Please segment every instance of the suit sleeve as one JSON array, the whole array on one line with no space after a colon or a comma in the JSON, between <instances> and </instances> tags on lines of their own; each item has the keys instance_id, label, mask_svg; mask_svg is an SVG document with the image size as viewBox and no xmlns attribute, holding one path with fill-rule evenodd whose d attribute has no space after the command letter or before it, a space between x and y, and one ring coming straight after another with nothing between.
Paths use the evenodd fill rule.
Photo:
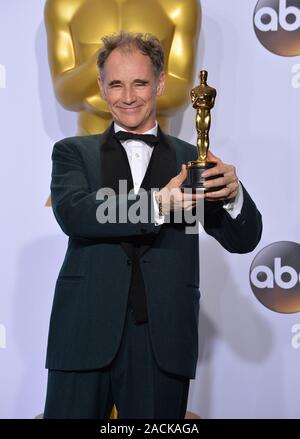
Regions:
<instances>
[{"instance_id":1,"label":"suit sleeve","mask_svg":"<svg viewBox=\"0 0 300 439\"><path fill-rule=\"evenodd\" d=\"M144 191L141 195L134 197L127 194L110 195L105 198L97 191L90 191L84 164L77 148L73 145L60 141L55 144L52 155L52 162L51 197L53 210L55 217L63 231L70 237L82 239L112 238L136 236L159 232L160 227L154 225L152 198L150 191ZM134 203L138 200L143 211L141 216L136 215L137 221L129 222L127 213L134 208ZM100 222L100 217L104 210L104 202L109 212L106 222ZM124 212L127 217L124 221ZM119 220L121 214L123 221Z\"/></svg>"},{"instance_id":2,"label":"suit sleeve","mask_svg":"<svg viewBox=\"0 0 300 439\"><path fill-rule=\"evenodd\" d=\"M207 233L212 236L226 249L232 253L245 253L253 251L260 240L262 232L262 222L261 215L252 199L242 184L244 201L241 212L234 220L223 207L221 203L211 203L207 202L207 208L205 209L204 222L204 228Z\"/></svg>"}]
</instances>

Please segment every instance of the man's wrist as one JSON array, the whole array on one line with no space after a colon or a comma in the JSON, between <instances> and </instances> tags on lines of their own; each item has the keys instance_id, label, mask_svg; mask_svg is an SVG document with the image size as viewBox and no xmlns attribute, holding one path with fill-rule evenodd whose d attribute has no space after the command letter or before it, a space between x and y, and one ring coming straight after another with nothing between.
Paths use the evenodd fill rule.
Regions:
<instances>
[{"instance_id":1,"label":"man's wrist","mask_svg":"<svg viewBox=\"0 0 300 439\"><path fill-rule=\"evenodd\" d=\"M223 207L229 214L233 219L236 219L237 217L241 212L244 198L243 197L243 191L240 181L239 184L238 192L235 198L226 203L223 203Z\"/></svg>"}]
</instances>

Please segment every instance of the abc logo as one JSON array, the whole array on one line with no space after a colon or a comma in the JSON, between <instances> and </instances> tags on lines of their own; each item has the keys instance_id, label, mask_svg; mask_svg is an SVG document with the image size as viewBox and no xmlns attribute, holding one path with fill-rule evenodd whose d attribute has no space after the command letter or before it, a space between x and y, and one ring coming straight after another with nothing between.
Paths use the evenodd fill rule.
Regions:
<instances>
[{"instance_id":1,"label":"abc logo","mask_svg":"<svg viewBox=\"0 0 300 439\"><path fill-rule=\"evenodd\" d=\"M263 305L272 310L283 313L292 313L300 311L300 244L286 241L282 241L273 243L260 251L253 261L250 270L250 283L254 294Z\"/></svg>"},{"instance_id":2,"label":"abc logo","mask_svg":"<svg viewBox=\"0 0 300 439\"><path fill-rule=\"evenodd\" d=\"M259 0L254 11L254 26L255 32L259 40L266 49L276 54L284 56L295 56L300 55L300 0Z\"/></svg>"}]
</instances>

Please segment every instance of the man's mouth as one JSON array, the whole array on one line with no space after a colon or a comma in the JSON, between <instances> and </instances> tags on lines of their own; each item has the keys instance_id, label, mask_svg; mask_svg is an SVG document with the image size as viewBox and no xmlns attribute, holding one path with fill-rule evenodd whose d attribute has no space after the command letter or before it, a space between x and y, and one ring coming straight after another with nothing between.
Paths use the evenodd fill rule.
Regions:
<instances>
[{"instance_id":1,"label":"man's mouth","mask_svg":"<svg viewBox=\"0 0 300 439\"><path fill-rule=\"evenodd\" d=\"M141 108L141 106L138 106L134 107L118 107L120 110L125 111L133 111L137 110Z\"/></svg>"}]
</instances>

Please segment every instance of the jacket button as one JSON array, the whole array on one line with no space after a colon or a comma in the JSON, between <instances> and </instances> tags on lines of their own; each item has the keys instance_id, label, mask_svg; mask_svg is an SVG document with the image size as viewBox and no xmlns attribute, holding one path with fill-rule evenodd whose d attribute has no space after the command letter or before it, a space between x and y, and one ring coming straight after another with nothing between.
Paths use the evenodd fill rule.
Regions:
<instances>
[{"instance_id":1,"label":"jacket button","mask_svg":"<svg viewBox=\"0 0 300 439\"><path fill-rule=\"evenodd\" d=\"M131 266L132 265L132 261L129 259L127 259L127 265Z\"/></svg>"}]
</instances>

